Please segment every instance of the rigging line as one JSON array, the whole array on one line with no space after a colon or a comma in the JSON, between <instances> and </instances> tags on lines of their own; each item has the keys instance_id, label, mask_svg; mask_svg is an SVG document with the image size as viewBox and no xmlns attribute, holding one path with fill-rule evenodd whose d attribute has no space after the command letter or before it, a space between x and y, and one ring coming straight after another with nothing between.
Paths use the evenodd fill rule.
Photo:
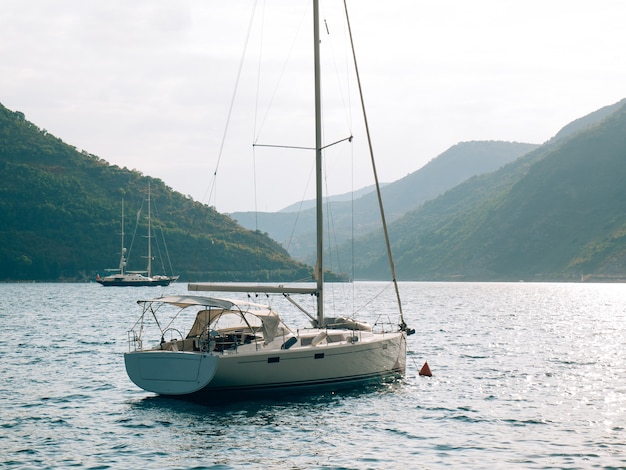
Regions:
<instances>
[{"instance_id":1,"label":"rigging line","mask_svg":"<svg viewBox=\"0 0 626 470\"><path fill-rule=\"evenodd\" d=\"M378 177L375 163L373 150L363 95L356 57L354 44L351 27L349 19L347 4L347 0L344 0L344 4L345 12L353 58L362 111L364 120L372 168L376 185L378 202L380 211L385 239L389 262L398 305L400 318L400 327L405 330L406 326L404 321L400 296L397 282L397 278L393 261L389 236L383 206Z\"/></svg>"},{"instance_id":2,"label":"rigging line","mask_svg":"<svg viewBox=\"0 0 626 470\"><path fill-rule=\"evenodd\" d=\"M352 76L349 72L350 60L345 60L341 61L346 66L345 75L346 81L345 85L347 89L345 91L343 82L339 78L343 75L339 73L338 60L338 56L334 47L335 43L332 39L327 42L329 43L338 88L346 115L345 116L348 129L350 129L350 134L352 134L353 125L351 98L351 80ZM350 246L352 247L351 258L349 264L349 279L353 279L354 275L354 175L354 146L350 146L351 178L351 241ZM337 241L335 240L337 263L338 270L342 273L341 258L341 254ZM356 296L355 287L352 282L352 287L351 291L352 297L352 311L354 311L355 300ZM330 32L328 21L324 18L324 24L327 36L333 38ZM321 148L325 148L347 140L352 143L352 135L350 137L328 145ZM346 49L346 58L350 58L349 49ZM333 262L331 253L331 263ZM346 36L344 30L344 37Z\"/></svg>"},{"instance_id":3,"label":"rigging line","mask_svg":"<svg viewBox=\"0 0 626 470\"><path fill-rule=\"evenodd\" d=\"M326 230L325 235L327 238L326 247L327 245L328 254L326 259L324 268L333 269L332 258L332 248L331 239L332 241L331 232L332 228L331 226L332 218L330 200L330 192L328 188L328 175L327 160L325 156L322 160L323 172L323 182L326 196L322 198L322 200L326 209L323 213L326 219L325 226ZM335 283L331 283L329 287L328 283L325 288L328 290L330 286L333 294L330 298L334 312L336 311L335 298ZM327 302L330 296L325 296Z\"/></svg>"},{"instance_id":4,"label":"rigging line","mask_svg":"<svg viewBox=\"0 0 626 470\"><path fill-rule=\"evenodd\" d=\"M351 229L350 257L349 276L349 281L351 285L351 297L352 315L356 317L356 305L357 299L356 287L354 282L355 274L355 229L356 225L355 210L355 145L350 145L351 191ZM352 77L349 64L349 50L345 50L346 57L345 64L345 71L347 91L346 90L347 108L347 114L348 124L350 129L354 129L354 121L352 99L353 86ZM347 25L343 23L344 32L344 38Z\"/></svg>"},{"instance_id":5,"label":"rigging line","mask_svg":"<svg viewBox=\"0 0 626 470\"><path fill-rule=\"evenodd\" d=\"M255 132L257 136L260 136L264 127L270 111L284 77L290 58L295 48L296 42L295 38L291 41L291 45L288 52L280 72L279 77L275 85L259 127L257 130L255 126ZM296 30L296 38L302 29L306 15L306 10L303 10L300 22ZM253 141L256 142L257 138ZM256 120L255 125L256 127Z\"/></svg>"},{"instance_id":6,"label":"rigging line","mask_svg":"<svg viewBox=\"0 0 626 470\"><path fill-rule=\"evenodd\" d=\"M169 265L169 273L174 274L172 265L171 260L167 246L162 222L159 215L154 198L153 197L152 204L153 210L156 216L157 221L160 222L157 227L160 234L166 259ZM166 275L168 271L165 269L164 263L163 256L160 249L160 246L157 242L156 246L159 251L160 260L161 264L161 268Z\"/></svg>"},{"instance_id":7,"label":"rigging line","mask_svg":"<svg viewBox=\"0 0 626 470\"><path fill-rule=\"evenodd\" d=\"M257 77L256 86L255 111L254 114L253 137L253 143L255 140L255 135L256 131L259 112L260 86L260 84L262 57L265 27L265 20L264 22L265 14L265 2L263 2L263 7L261 17L261 26L259 46L258 55Z\"/></svg>"},{"instance_id":8,"label":"rigging line","mask_svg":"<svg viewBox=\"0 0 626 470\"><path fill-rule=\"evenodd\" d=\"M259 147L280 148L288 149L305 150L314 150L316 149L312 147L292 146L283 145L263 144L258 144L254 143L252 147Z\"/></svg>"},{"instance_id":9,"label":"rigging line","mask_svg":"<svg viewBox=\"0 0 626 470\"><path fill-rule=\"evenodd\" d=\"M166 272L163 260L163 256L160 245L158 236L159 230L162 230L160 226L156 223L155 218L158 220L158 213L155 206L154 199L154 192L151 195L151 210L153 215L151 221L152 232L156 235L151 236L155 239L154 247L156 250L161 267L161 272L164 273ZM154 255L153 258L156 262L156 258Z\"/></svg>"},{"instance_id":10,"label":"rigging line","mask_svg":"<svg viewBox=\"0 0 626 470\"><path fill-rule=\"evenodd\" d=\"M315 150L315 147L293 146L282 145L266 144L259 144L255 143L252 147L257 147L280 148L286 149L305 150ZM353 140L353 136L352 135L326 145L319 149L324 150L330 147L346 141L350 142Z\"/></svg>"},{"instance_id":11,"label":"rigging line","mask_svg":"<svg viewBox=\"0 0 626 470\"><path fill-rule=\"evenodd\" d=\"M345 77L347 83L343 84L340 78L344 75L339 73L338 60L338 55L334 46L335 44L333 37L330 33L328 24L326 19L324 19L324 24L326 28L326 32L329 37L328 43L330 48L335 77L337 83L337 87L343 106L343 110L347 111L345 116L350 133L352 133L353 125L351 112L352 108L350 104L350 88L351 74L348 72L349 68L349 61L345 60L344 61L346 68ZM346 96L348 103L346 106ZM344 85L347 89L348 90L344 90Z\"/></svg>"},{"instance_id":12,"label":"rigging line","mask_svg":"<svg viewBox=\"0 0 626 470\"><path fill-rule=\"evenodd\" d=\"M128 263L130 259L132 250L137 233L139 224L140 222L141 213L143 209L144 199L142 198L140 209L137 211L136 216L135 224L132 237L131 239L131 243L127 251L126 259L127 265L128 268Z\"/></svg>"},{"instance_id":13,"label":"rigging line","mask_svg":"<svg viewBox=\"0 0 626 470\"><path fill-rule=\"evenodd\" d=\"M350 244L350 259L349 274L350 278L349 281L352 285L351 291L352 307L352 314L355 315L356 291L354 282L355 272L355 193L355 156L354 147L352 144L350 155L351 177L351 193L350 208L351 212L350 217L351 217L350 226L351 233ZM349 118L352 118L351 113Z\"/></svg>"},{"instance_id":14,"label":"rigging line","mask_svg":"<svg viewBox=\"0 0 626 470\"><path fill-rule=\"evenodd\" d=\"M311 168L306 184L304 188L303 192L298 209L295 220L292 227L290 236L288 240L286 248L288 252L290 248L295 236L296 227L297 227L300 216L302 213L302 208L304 204L305 200L305 196L308 189L314 172L314 168Z\"/></svg>"},{"instance_id":15,"label":"rigging line","mask_svg":"<svg viewBox=\"0 0 626 470\"><path fill-rule=\"evenodd\" d=\"M252 141L254 142L256 138L257 123L259 112L260 84L262 58L263 46L265 35L265 1L262 5L260 40L259 42L257 76L255 105L253 129L252 130ZM254 220L256 230L259 230L258 213L258 195L257 184L256 161L256 151L253 147L252 154L253 188ZM257 240L257 251L259 248L259 243Z\"/></svg>"},{"instance_id":16,"label":"rigging line","mask_svg":"<svg viewBox=\"0 0 626 470\"><path fill-rule=\"evenodd\" d=\"M218 156L213 176L213 181L211 185L204 193L203 200L207 200L207 193L209 193L209 201L215 188L215 182L222 156L227 134L228 132L236 95L238 90L239 84L241 77L244 61L249 43L257 2L255 1L249 23L243 51L240 61L234 88L230 103L225 126L218 154Z\"/></svg>"},{"instance_id":17,"label":"rigging line","mask_svg":"<svg viewBox=\"0 0 626 470\"><path fill-rule=\"evenodd\" d=\"M384 293L389 286L389 284L385 284L378 292L377 294L370 298L364 303L359 306L359 307L355 309L355 314L362 311L364 309L370 305Z\"/></svg>"},{"instance_id":18,"label":"rigging line","mask_svg":"<svg viewBox=\"0 0 626 470\"><path fill-rule=\"evenodd\" d=\"M257 188L256 165L256 151L253 146L252 152L253 180L253 197L254 209L255 229L257 230L259 229L258 218L258 198ZM259 247L259 243L257 240L257 250Z\"/></svg>"}]
</instances>

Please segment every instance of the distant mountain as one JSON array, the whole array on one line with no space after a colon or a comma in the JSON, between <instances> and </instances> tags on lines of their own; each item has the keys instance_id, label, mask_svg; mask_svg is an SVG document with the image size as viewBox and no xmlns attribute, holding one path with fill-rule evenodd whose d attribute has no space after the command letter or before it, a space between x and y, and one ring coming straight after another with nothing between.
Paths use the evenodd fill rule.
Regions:
<instances>
[{"instance_id":1,"label":"distant mountain","mask_svg":"<svg viewBox=\"0 0 626 470\"><path fill-rule=\"evenodd\" d=\"M539 280L599 280L626 279L626 126L626 103L622 101L566 126L554 139L496 172L475 177L406 215L391 226L390 230L398 278L416 280ZM379 246L381 234L371 234L356 242L355 252L365 251L368 255L358 258L355 277L380 279L389 269ZM343 250L346 257L353 247Z\"/></svg>"},{"instance_id":2,"label":"distant mountain","mask_svg":"<svg viewBox=\"0 0 626 470\"><path fill-rule=\"evenodd\" d=\"M626 103L626 99L624 99L619 102L602 108L578 119L577 119L563 127L550 141L551 142L569 137L581 131L599 124L612 114L622 108Z\"/></svg>"},{"instance_id":3,"label":"distant mountain","mask_svg":"<svg viewBox=\"0 0 626 470\"><path fill-rule=\"evenodd\" d=\"M460 143L452 147L420 169L395 182L387 184L381 190L388 222L394 221L408 212L417 208L424 202L441 194L473 176L493 171L538 147L533 144L493 141L477 141ZM300 212L257 213L251 212L238 212L230 215L246 228L260 230L281 243L296 259L313 263L315 247L315 214L312 201L305 201ZM329 199L328 209L332 219L333 231L333 239L339 244L351 238L353 233L363 234L380 227L380 222L377 197L372 187ZM301 206L297 204L288 207L296 210Z\"/></svg>"},{"instance_id":4,"label":"distant mountain","mask_svg":"<svg viewBox=\"0 0 626 470\"><path fill-rule=\"evenodd\" d=\"M355 191L323 198L324 203L333 202L348 202L361 197L375 190L375 185L371 185L357 190ZM312 199L292 204L280 210L279 213L289 213L298 212L303 210L315 208L316 203L315 199ZM380 186L385 187L387 183L381 183Z\"/></svg>"},{"instance_id":5,"label":"distant mountain","mask_svg":"<svg viewBox=\"0 0 626 470\"><path fill-rule=\"evenodd\" d=\"M313 269L291 259L287 251L270 238L256 231L245 230L230 218L169 188L160 180L144 176L139 172L113 166L91 154L80 152L26 120L23 113L10 111L0 104L0 280L92 280L96 273L119 264L121 201L125 197L127 218L126 229L129 238L135 224L136 213L141 206L150 181L152 201L159 218L153 221L155 231L165 239L175 272L183 280L267 280L286 281L309 277ZM129 259L129 270L143 270L147 264L139 245L146 246L145 238L133 248L138 257ZM146 219L141 217L139 233L145 233Z\"/></svg>"}]
</instances>

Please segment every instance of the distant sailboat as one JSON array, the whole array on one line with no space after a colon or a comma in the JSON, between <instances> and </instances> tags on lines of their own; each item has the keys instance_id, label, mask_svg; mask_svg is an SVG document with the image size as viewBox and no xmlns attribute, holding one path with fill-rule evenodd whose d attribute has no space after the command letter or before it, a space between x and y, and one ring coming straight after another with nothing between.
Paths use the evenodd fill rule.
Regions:
<instances>
[{"instance_id":1,"label":"distant sailboat","mask_svg":"<svg viewBox=\"0 0 626 470\"><path fill-rule=\"evenodd\" d=\"M217 395L245 394L255 396L261 391L274 394L313 389L331 389L398 377L405 373L407 336L415 332L404 323L393 263L390 262L398 304L399 321L373 326L347 317L327 318L324 313L324 296L322 190L322 141L319 70L320 66L318 1L314 0L313 10L314 32L313 36L315 67L315 149L317 189L317 260L315 268L315 284L284 286L223 284L215 285L201 283L189 284L188 289L194 293L198 291L281 294L310 318L311 326L303 328L290 328L270 306L250 302L189 294L163 297L140 301L144 311L130 333L130 351L124 354L126 370L131 380L145 390L165 395L189 395L207 398ZM310 312L292 298L296 293L315 298L317 313ZM144 338L150 327L158 328L157 344L149 346ZM190 321L185 330L177 326L176 319ZM196 315L189 317L188 311L194 311ZM387 253L391 255L387 240Z\"/></svg>"},{"instance_id":2,"label":"distant sailboat","mask_svg":"<svg viewBox=\"0 0 626 470\"><path fill-rule=\"evenodd\" d=\"M151 201L150 186L148 186L148 233L147 237L148 241L147 267L146 271L126 271L127 260L126 255L124 224L124 201L122 198L121 243L121 252L119 268L115 269L109 269L106 271L118 271L104 277L96 276L96 282L104 286L134 286L138 287L145 286L167 286L178 279L178 276L158 275L152 275L152 254L151 241L152 237L151 230Z\"/></svg>"}]
</instances>

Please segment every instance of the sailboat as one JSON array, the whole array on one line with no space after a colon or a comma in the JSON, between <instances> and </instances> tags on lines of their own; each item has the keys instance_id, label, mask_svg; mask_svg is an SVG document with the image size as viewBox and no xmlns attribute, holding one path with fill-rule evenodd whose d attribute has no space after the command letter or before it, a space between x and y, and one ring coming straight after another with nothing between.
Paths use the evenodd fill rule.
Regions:
<instances>
[{"instance_id":1,"label":"sailboat","mask_svg":"<svg viewBox=\"0 0 626 470\"><path fill-rule=\"evenodd\" d=\"M119 266L117 269L108 269L113 273L104 277L96 276L96 282L104 286L134 286L138 287L147 286L167 286L178 279L178 276L158 275L152 275L152 254L151 241L152 237L151 230L151 197L150 186L148 186L148 233L147 237L148 241L147 267L146 271L126 271L127 260L126 255L127 251L125 246L124 219L124 201L122 198L121 243L121 252Z\"/></svg>"},{"instance_id":2,"label":"sailboat","mask_svg":"<svg viewBox=\"0 0 626 470\"><path fill-rule=\"evenodd\" d=\"M130 379L141 389L159 394L209 399L215 396L226 396L291 393L315 389L335 389L396 378L405 374L407 336L414 332L404 322L393 264L390 260L399 310L399 322L376 327L347 317L327 318L324 313L323 231L322 219L322 140L321 133L319 20L318 1L314 0L315 116L316 149L317 261L315 268L315 283L288 286L188 283L189 294L161 297L137 302L142 306L142 314L129 332L129 351L124 354L126 371ZM288 326L276 310L265 304L197 294L199 292L229 292L279 294L309 316L310 326L295 329ZM316 312L310 312L293 298L299 294L315 299ZM158 327L156 343L146 346L146 332L149 325ZM177 322L188 322L186 328L179 327Z\"/></svg>"}]
</instances>

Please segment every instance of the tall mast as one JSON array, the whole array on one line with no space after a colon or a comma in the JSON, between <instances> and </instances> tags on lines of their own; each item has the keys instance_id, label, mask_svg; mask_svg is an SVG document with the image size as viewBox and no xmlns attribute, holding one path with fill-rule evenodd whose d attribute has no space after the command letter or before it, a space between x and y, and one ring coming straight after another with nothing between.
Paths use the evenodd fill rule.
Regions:
<instances>
[{"instance_id":1,"label":"tall mast","mask_svg":"<svg viewBox=\"0 0 626 470\"><path fill-rule=\"evenodd\" d=\"M323 202L322 193L322 148L321 115L321 85L320 62L319 7L318 0L313 0L314 42L315 107L315 142L316 164L316 218L317 222L316 229L317 238L316 243L316 250L317 254L315 272L317 283L318 298L317 301L317 320L319 328L324 326L324 308L323 285L324 281L323 256L323 215L322 206Z\"/></svg>"},{"instance_id":2,"label":"tall mast","mask_svg":"<svg viewBox=\"0 0 626 470\"><path fill-rule=\"evenodd\" d=\"M126 250L124 245L125 243L124 220L124 198L122 198L122 203L121 226L121 251L119 269L122 276L125 272L125 268L126 262L125 256Z\"/></svg>"},{"instance_id":3,"label":"tall mast","mask_svg":"<svg viewBox=\"0 0 626 470\"><path fill-rule=\"evenodd\" d=\"M147 276L151 278L151 263L152 259L151 252L151 203L150 196L151 198L150 186L149 182L148 189L148 253Z\"/></svg>"}]
</instances>

